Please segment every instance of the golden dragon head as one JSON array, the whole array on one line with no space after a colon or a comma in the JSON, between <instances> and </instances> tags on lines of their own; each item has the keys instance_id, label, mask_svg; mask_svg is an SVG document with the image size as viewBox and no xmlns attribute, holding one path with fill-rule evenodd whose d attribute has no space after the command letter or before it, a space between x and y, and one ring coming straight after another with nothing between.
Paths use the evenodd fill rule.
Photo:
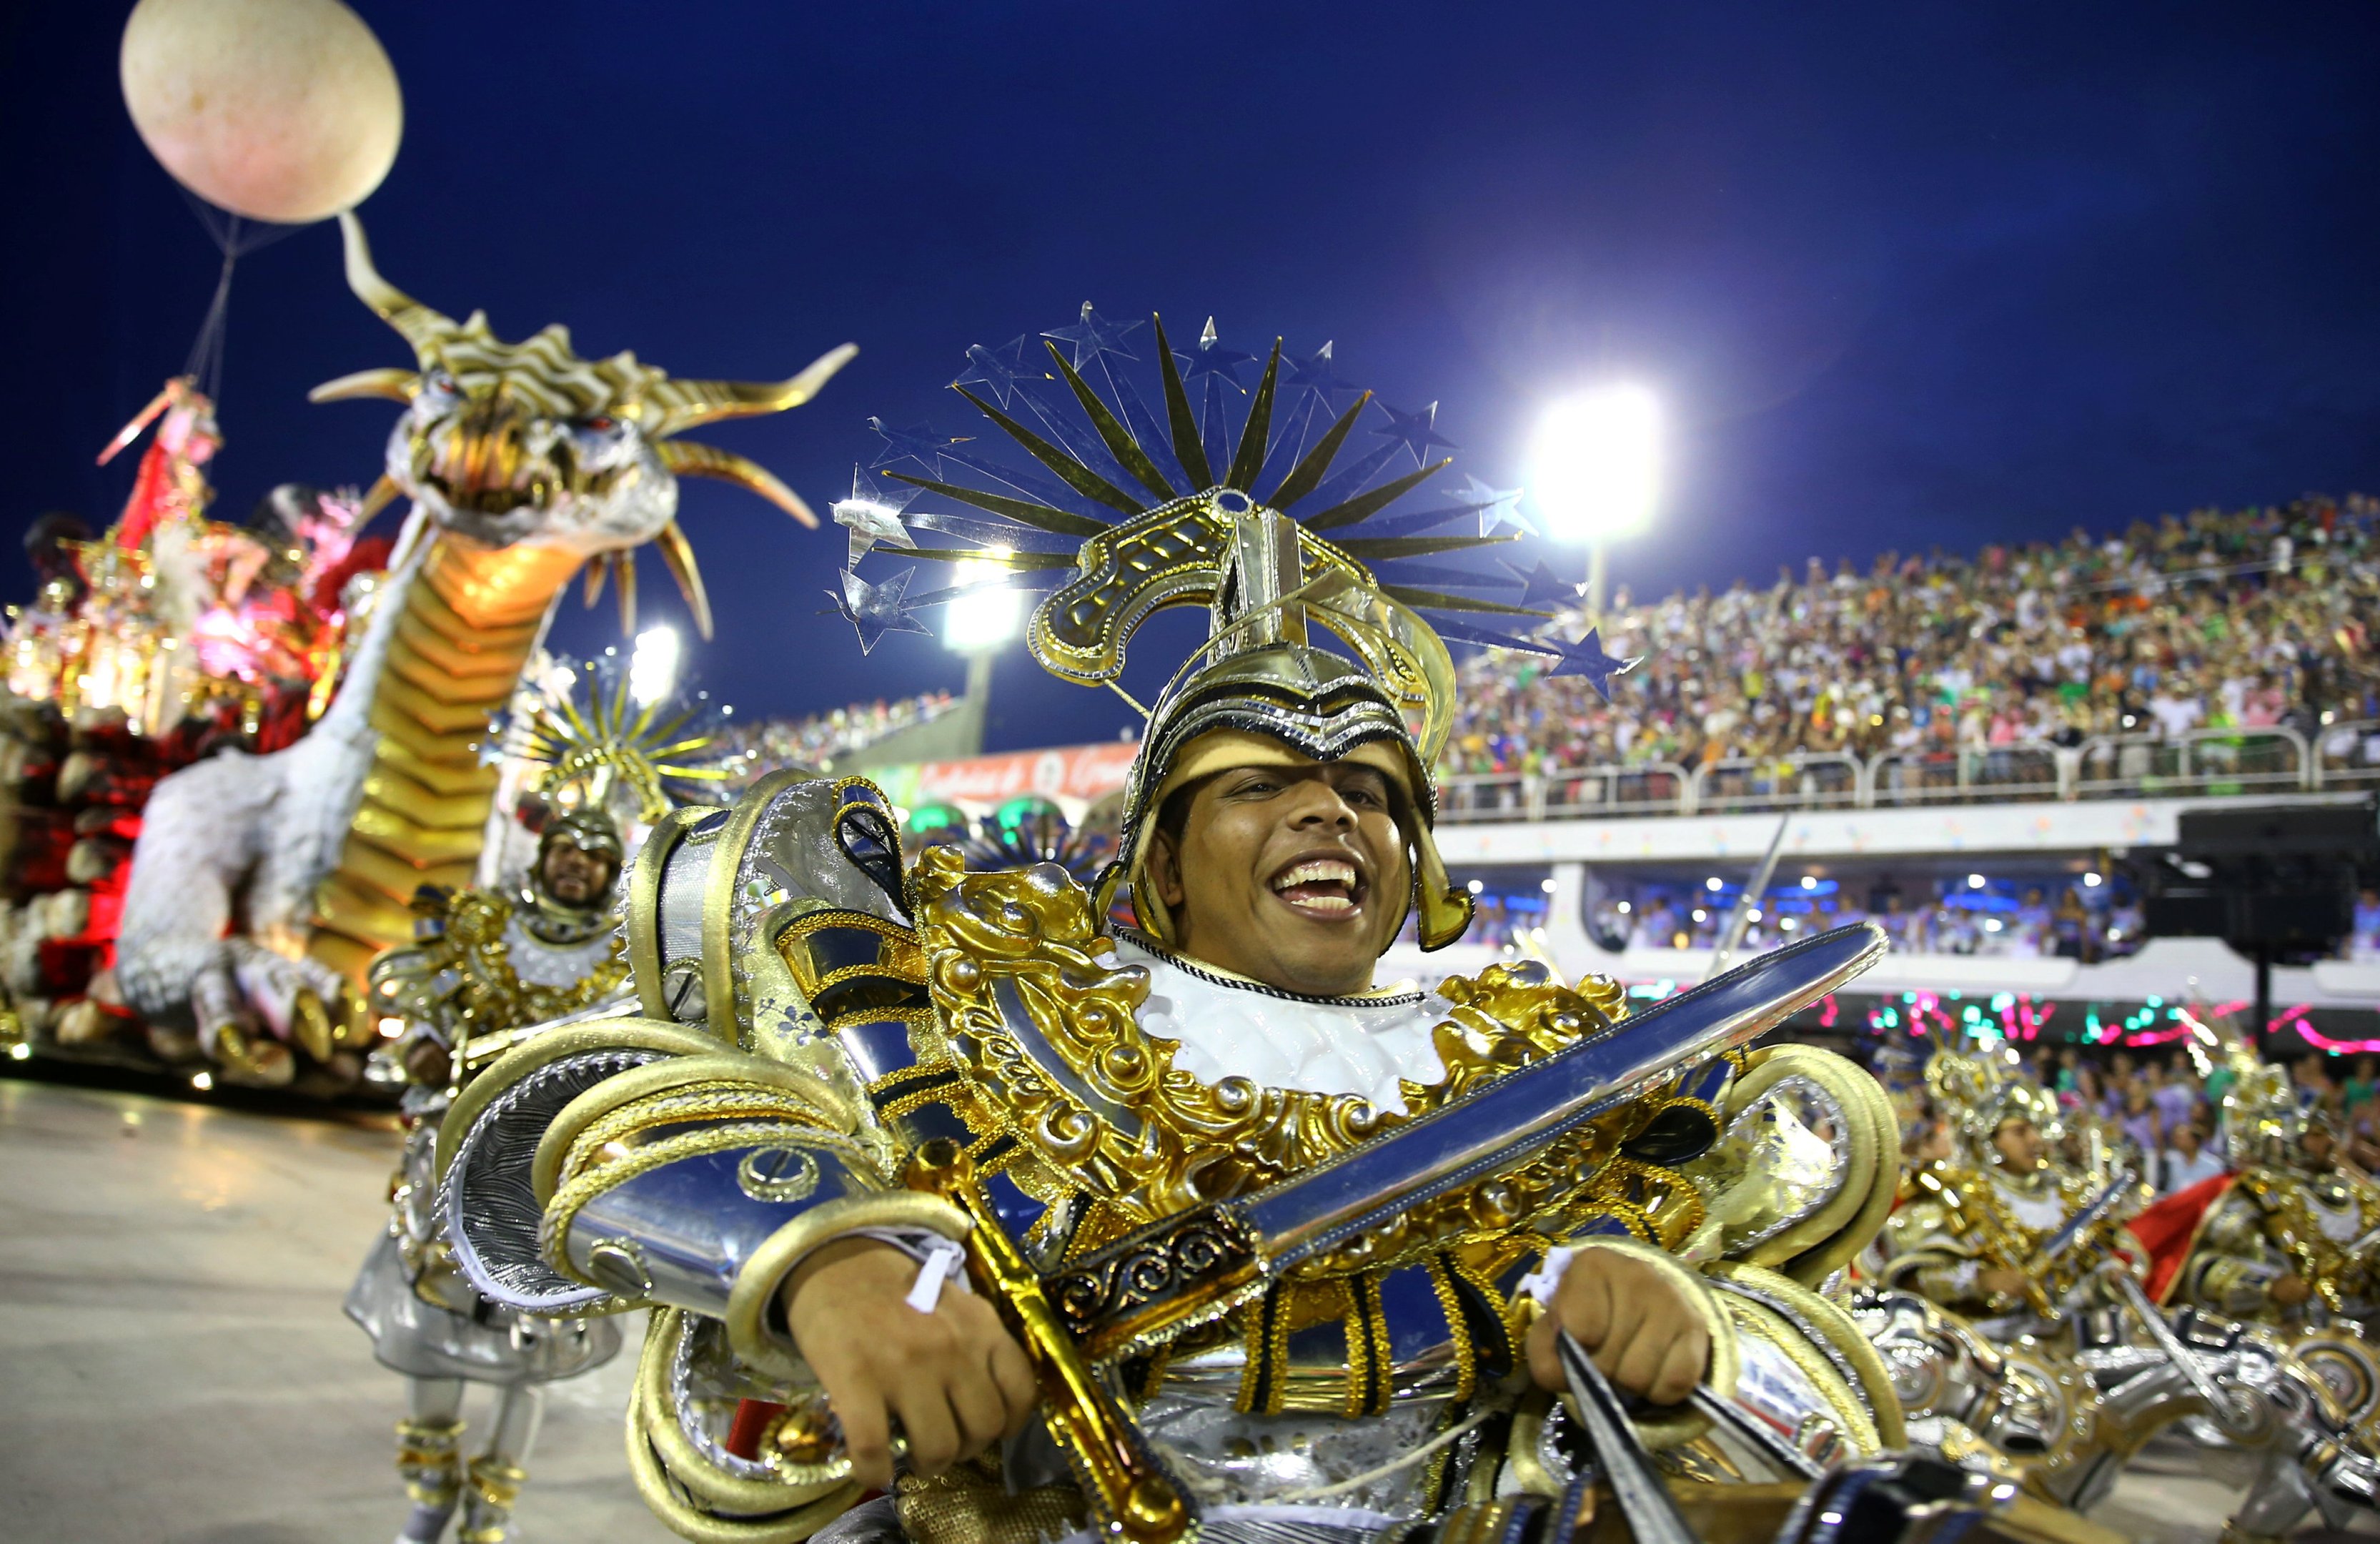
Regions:
<instances>
[{"instance_id":1,"label":"golden dragon head","mask_svg":"<svg viewBox=\"0 0 2380 1544\"><path fill-rule=\"evenodd\" d=\"M618 571L625 619L633 627L633 550L656 541L704 637L710 636L709 607L690 544L676 523L677 478L695 475L726 480L765 497L812 529L819 521L800 498L764 468L731 452L674 438L683 432L721 419L783 411L808 401L857 350L845 343L783 383L679 380L625 352L595 361L577 357L565 326L552 324L516 344L495 338L481 311L460 322L406 296L378 274L358 220L342 214L346 277L352 290L413 347L417 367L365 370L314 388L313 402L380 396L407 405L387 444L385 481L415 502L441 531L493 548L528 541L567 547L589 558L588 598L597 595L607 570Z\"/></svg>"}]
</instances>

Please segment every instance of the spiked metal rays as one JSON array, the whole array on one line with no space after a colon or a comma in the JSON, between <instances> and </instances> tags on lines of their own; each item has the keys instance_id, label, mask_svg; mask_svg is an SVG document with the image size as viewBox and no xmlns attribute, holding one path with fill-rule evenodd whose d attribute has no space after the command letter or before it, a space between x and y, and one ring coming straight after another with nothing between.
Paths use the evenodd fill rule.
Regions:
<instances>
[{"instance_id":1,"label":"spiked metal rays","mask_svg":"<svg viewBox=\"0 0 2380 1544\"><path fill-rule=\"evenodd\" d=\"M630 673L608 657L575 667L565 662L543 687L525 687L510 722L492 723L490 746L504 746L536 769L530 777L530 790L551 797L574 790L580 803L601 807L615 787L624 786L636 797L641 821L651 822L682 799L673 797L670 784L716 784L730 781L743 770L727 758L703 754L720 744L717 718L707 702L636 705L630 690Z\"/></svg>"},{"instance_id":2,"label":"spiked metal rays","mask_svg":"<svg viewBox=\"0 0 2380 1544\"><path fill-rule=\"evenodd\" d=\"M1173 583L1165 573L1195 574L1211 556L1163 516L1226 492L1288 517L1301 529L1309 578L1319 562L1401 608L1551 621L1550 614L1459 591L1514 589L1513 576L1412 561L1517 540L1490 530L1508 519L1512 495L1478 483L1447 505L1366 525L1450 465L1427 454L1450 444L1435 432L1436 406L1401 413L1359 392L1346 407L1330 344L1300 362L1274 342L1252 387L1237 372L1255 359L1221 346L1210 318L1193 353L1177 354L1157 316L1143 337L1100 318L1087 302L1078 322L995 349L974 346L953 388L1030 461L1026 467L988 456L972 439L881 429L888 449L872 463L876 475L965 506L967 514L911 510L880 498L853 510L852 565L879 543L892 542L916 560L987 560L1042 577L1019 588L1062 591L1041 612L1117 604L1085 587L1133 588L1103 641L1100 669L1062 664L1030 634L1042 663L1070 679L1110 682L1121 665L1121 640L1150 609L1205 600L1196 578ZM1444 624L1445 637L1553 656L1558 669L1586 673L1601 688L1611 670L1625 668L1589 639L1574 644ZM920 632L913 613L953 597L948 589L909 596L859 580L868 606L837 596L837 609L861 626L865 643L905 623ZM1385 415L1351 462L1341 458L1367 415ZM1123 368L1154 353L1154 393ZM919 533L941 534L957 544L925 546ZM909 540L886 533L896 520Z\"/></svg>"},{"instance_id":3,"label":"spiked metal rays","mask_svg":"<svg viewBox=\"0 0 2380 1544\"><path fill-rule=\"evenodd\" d=\"M565 327L552 324L516 345L495 338L482 311L459 322L404 294L377 273L360 223L350 213L341 217L346 275L353 292L405 338L417 356L417 369L383 368L363 371L323 384L309 395L316 402L373 397L411 404L432 371L448 378L467 398L504 397L540 417L582 422L611 418L636 423L662 466L675 476L720 480L763 497L812 529L820 523L804 501L767 469L735 452L672 438L685 431L723 419L783 411L806 403L857 350L848 343L830 351L787 381L766 383L674 379L625 351L598 361L577 358ZM655 540L702 637L711 636L710 609L690 542L674 518ZM633 549L602 553L589 562L586 596L591 605L610 576L616 575L625 626L633 629L636 615Z\"/></svg>"}]
</instances>

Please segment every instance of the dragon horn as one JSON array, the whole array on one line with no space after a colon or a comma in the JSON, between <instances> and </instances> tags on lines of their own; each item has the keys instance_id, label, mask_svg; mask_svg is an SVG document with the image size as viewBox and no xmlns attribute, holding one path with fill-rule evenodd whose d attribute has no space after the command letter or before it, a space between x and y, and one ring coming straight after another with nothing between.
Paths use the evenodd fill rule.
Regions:
<instances>
[{"instance_id":1,"label":"dragon horn","mask_svg":"<svg viewBox=\"0 0 2380 1544\"><path fill-rule=\"evenodd\" d=\"M370 398L382 398L408 404L419 391L419 372L393 366L357 371L313 387L308 394L309 402L317 403Z\"/></svg>"},{"instance_id":2,"label":"dragon horn","mask_svg":"<svg viewBox=\"0 0 2380 1544\"><path fill-rule=\"evenodd\" d=\"M706 590L691 543L674 519L661 530L654 543L685 599L699 637L707 641L713 637L712 618Z\"/></svg>"},{"instance_id":3,"label":"dragon horn","mask_svg":"<svg viewBox=\"0 0 2380 1544\"><path fill-rule=\"evenodd\" d=\"M658 439L721 419L780 412L804 404L858 351L856 345L845 344L825 353L795 375L783 382L761 383L667 379L648 389L644 401L653 417L648 426L649 437Z\"/></svg>"},{"instance_id":4,"label":"dragon horn","mask_svg":"<svg viewBox=\"0 0 2380 1544\"><path fill-rule=\"evenodd\" d=\"M407 340L423 364L427 364L432 344L455 329L452 319L411 298L382 277L374 266L363 228L352 211L340 214L346 277L353 293Z\"/></svg>"},{"instance_id":5,"label":"dragon horn","mask_svg":"<svg viewBox=\"0 0 2380 1544\"><path fill-rule=\"evenodd\" d=\"M689 442L664 441L654 446L661 460L673 473L682 477L705 477L726 481L770 500L809 529L819 529L819 520L804 501L771 473L744 456L713 446Z\"/></svg>"}]
</instances>

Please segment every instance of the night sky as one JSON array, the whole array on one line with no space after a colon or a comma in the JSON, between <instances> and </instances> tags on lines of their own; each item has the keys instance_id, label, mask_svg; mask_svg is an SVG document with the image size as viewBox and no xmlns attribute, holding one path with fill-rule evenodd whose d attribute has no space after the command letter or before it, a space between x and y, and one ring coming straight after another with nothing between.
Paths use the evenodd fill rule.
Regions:
<instances>
[{"instance_id":1,"label":"night sky","mask_svg":"<svg viewBox=\"0 0 2380 1544\"><path fill-rule=\"evenodd\" d=\"M359 0L406 91L406 139L391 178L361 212L389 279L454 315L481 307L506 338L563 321L587 356L628 347L682 375L780 378L846 337L864 352L811 407L698 435L759 458L823 511L875 446L868 416L971 433L966 406L946 392L965 347L1065 324L1085 298L1118 319L1160 310L1180 345L1212 313L1226 343L1259 354L1277 333L1302 354L1332 338L1342 375L1403 409L1437 400L1462 473L1512 486L1536 408L1567 386L1628 378L1658 391L1673 423L1668 497L1657 528L1616 552L1613 577L1646 592L1773 575L1779 562L2113 529L2158 512L2380 487L2380 16L2369 4L2262 6L1290 5L873 5ZM9 529L57 507L105 523L128 487L131 458L95 469L99 445L183 363L215 277L214 249L128 124L115 79L122 0L0 13L0 142L9 151L0 415ZM310 384L410 355L343 286L334 226L322 225L246 260L233 298L215 515L237 519L274 482L369 483L394 411L387 404L306 405ZM863 661L845 624L819 613L844 544L722 484L687 484L683 512L710 582L720 637L692 655L701 683L749 712L795 713L959 682L962 668L930 638L892 637ZM1115 698L1048 680L1014 650L996 676L994 748L1112 737L1129 715ZM553 641L581 651L616 638L616 622L569 601ZM675 612L661 565L646 560L648 608ZM11 600L31 588L14 551L0 565ZM1146 692L1163 674L1152 647L1128 680Z\"/></svg>"}]
</instances>

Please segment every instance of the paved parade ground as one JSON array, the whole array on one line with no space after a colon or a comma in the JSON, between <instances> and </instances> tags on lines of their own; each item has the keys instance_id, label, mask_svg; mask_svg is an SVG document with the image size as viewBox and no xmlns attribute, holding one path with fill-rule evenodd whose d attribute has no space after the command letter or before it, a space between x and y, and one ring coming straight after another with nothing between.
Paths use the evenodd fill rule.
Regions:
<instances>
[{"instance_id":1,"label":"paved parade ground","mask_svg":"<svg viewBox=\"0 0 2380 1544\"><path fill-rule=\"evenodd\" d=\"M401 1383L371 1360L366 1338L339 1311L348 1283L384 1218L384 1189L398 1149L394 1120L382 1116L266 1114L106 1089L6 1079L0 1081L0 1537L32 1544L377 1544L394 1535L404 1503L389 1461ZM607 1368L554 1388L518 1522L530 1544L639 1544L674 1538L645 1512L625 1477L620 1423L639 1324L628 1324L628 1349ZM2196 1544L2215 1539L2234 1492L2194 1451L2148 1453L2097 1517L2135 1537Z\"/></svg>"},{"instance_id":2,"label":"paved parade ground","mask_svg":"<svg viewBox=\"0 0 2380 1544\"><path fill-rule=\"evenodd\" d=\"M399 1145L391 1117L267 1115L114 1091L0 1079L0 1538L29 1544L385 1544L407 1509L391 1461L403 1385L371 1359L368 1339L340 1311L347 1286L386 1215L384 1194ZM626 1325L628 1347L606 1368L553 1388L519 1517L522 1536L543 1544L645 1544L674 1538L643 1509L625 1474L621 1421L642 1320Z\"/></svg>"}]
</instances>

